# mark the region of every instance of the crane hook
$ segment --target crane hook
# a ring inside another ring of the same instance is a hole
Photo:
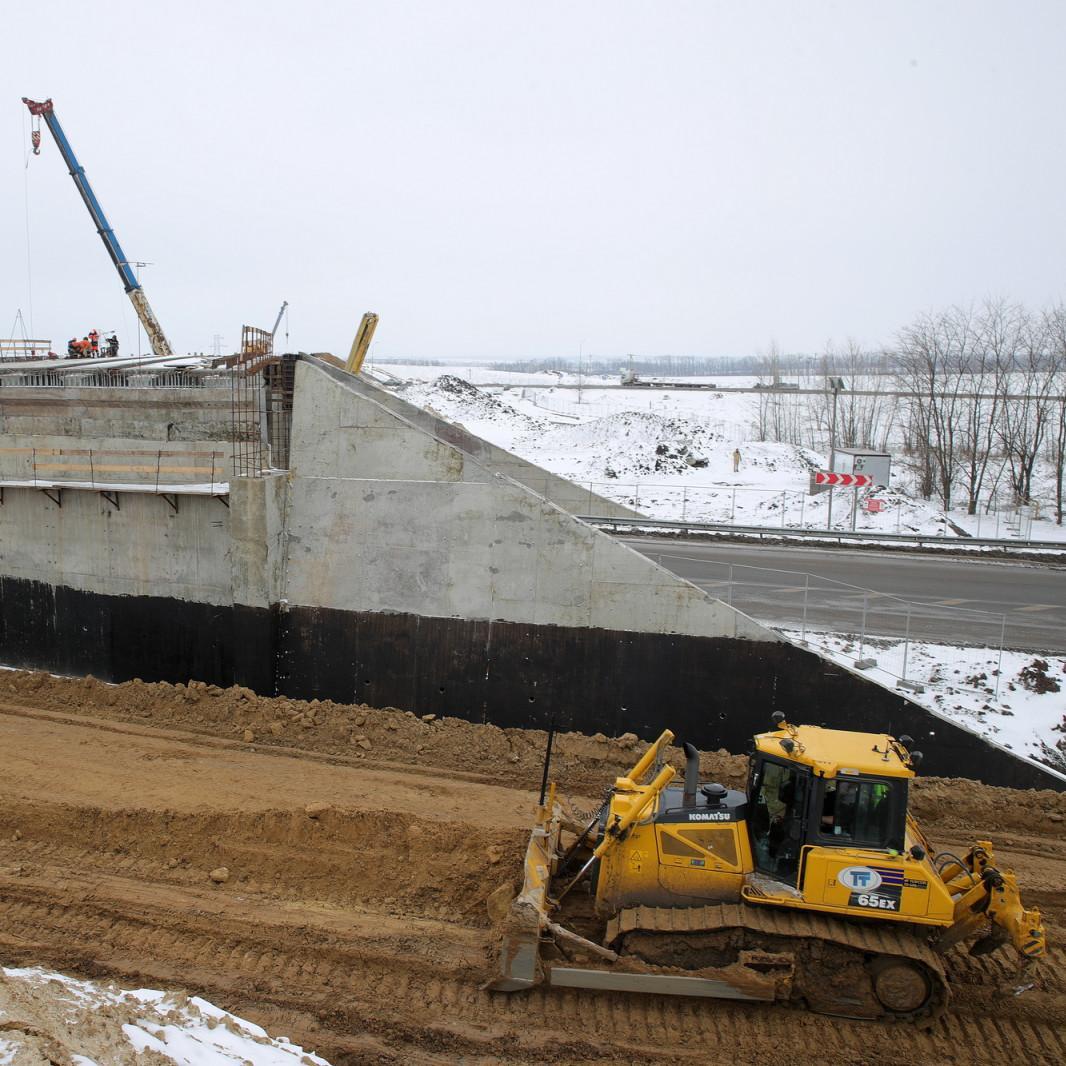
[[[39,119],[37,119],[35,126],[31,131],[31,138],[33,153],[35,155],[39,155],[40,151],[41,135],[39,125]]]

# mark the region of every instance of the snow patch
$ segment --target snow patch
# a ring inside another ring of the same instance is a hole
[[[1017,754],[1066,774],[1066,657],[1004,649],[997,693],[997,675],[1000,669],[999,649],[911,641],[906,660],[906,678],[925,687],[925,692],[904,691],[908,700],[931,710]],[[876,659],[878,665],[860,672],[892,689],[903,674],[904,641],[865,637],[861,655]],[[851,668],[859,652],[859,636],[806,630],[806,640],[827,657]],[[783,630],[793,640],[800,641],[800,630]]]
[[[50,1061],[57,1050],[76,1066],[133,1066],[145,1051],[181,1066],[327,1066],[327,1061],[280,1037],[270,1037],[261,1027],[223,1010],[198,997],[149,989],[121,990],[112,985],[76,979],[37,968],[0,968],[0,1018],[7,1032],[0,1039],[0,1066],[21,1061]]]

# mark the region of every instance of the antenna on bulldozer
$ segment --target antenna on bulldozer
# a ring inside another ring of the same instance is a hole
[[[543,767],[542,778],[539,801],[540,806],[544,805],[546,797],[550,764],[555,730],[556,714],[554,709],[551,714],[548,730],[546,746]]]

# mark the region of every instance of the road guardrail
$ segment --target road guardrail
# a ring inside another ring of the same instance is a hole
[[[638,531],[643,529],[706,534],[731,534],[778,539],[797,538],[841,543],[849,542],[883,542],[909,544],[918,546],[935,545],[943,547],[994,547],[1009,550],[1049,549],[1066,552],[1066,541],[1057,541],[970,537],[946,537],[941,534],[908,534],[884,532],[756,526],[657,520],[641,517],[628,518],[578,515],[580,520],[608,531]]]

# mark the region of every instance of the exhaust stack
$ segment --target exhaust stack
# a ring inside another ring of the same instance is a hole
[[[690,742],[684,742],[683,748],[686,758],[686,765],[683,796],[683,805],[687,807],[696,805],[699,785],[699,751]]]

